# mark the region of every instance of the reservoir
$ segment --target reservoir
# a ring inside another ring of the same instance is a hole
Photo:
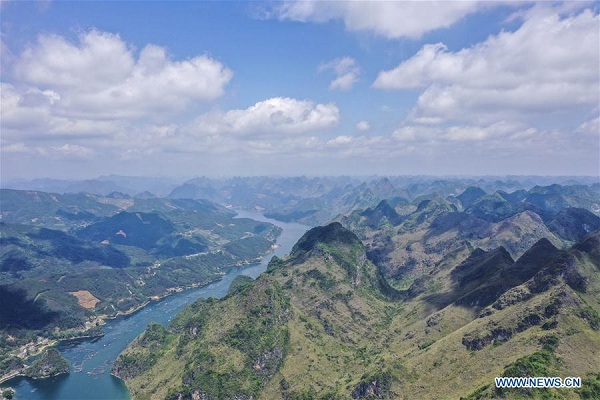
[[[61,343],[57,347],[71,365],[71,374],[40,380],[35,380],[19,377],[5,382],[2,386],[10,386],[16,389],[16,399],[26,399],[61,400],[65,399],[88,400],[118,400],[131,398],[123,381],[110,375],[110,371],[116,358],[132,340],[144,331],[150,322],[156,322],[167,325],[171,319],[187,305],[200,298],[214,297],[219,298],[225,295],[232,280],[240,274],[256,278],[265,270],[269,261],[273,255],[282,257],[289,253],[293,246],[309,227],[305,225],[294,223],[285,223],[266,218],[261,213],[246,211],[238,211],[238,216],[272,223],[282,228],[282,232],[277,241],[278,248],[266,255],[261,263],[239,268],[230,268],[221,280],[201,288],[192,289],[172,295],[157,302],[153,302],[134,314],[107,321],[103,327],[107,335],[93,340],[83,340]]]

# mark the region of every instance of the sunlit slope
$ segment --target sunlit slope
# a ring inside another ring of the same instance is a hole
[[[135,398],[310,398],[459,398],[479,391],[480,395],[518,397],[519,393],[498,393],[488,387],[496,376],[500,376],[520,359],[543,354],[545,373],[560,376],[583,376],[600,370],[599,297],[599,233],[590,234],[570,250],[561,250],[545,239],[538,241],[515,261],[505,249],[467,251],[467,256],[451,258],[430,271],[419,287],[401,291],[390,286],[374,264],[368,260],[366,248],[354,234],[336,222],[310,231],[300,240],[287,260],[273,259],[268,272],[252,283],[244,283],[222,300],[199,301],[179,315],[168,328],[152,326],[118,358],[114,372],[125,379]],[[550,393],[578,399],[578,391],[555,391]]]

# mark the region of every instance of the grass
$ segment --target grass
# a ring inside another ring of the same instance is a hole
[[[171,394],[182,393],[186,385],[193,390],[201,388],[221,399],[241,394],[262,398],[350,398],[355,394],[381,389],[383,398],[488,398],[499,395],[493,388],[494,377],[505,375],[577,376],[600,370],[600,334],[589,324],[592,314],[581,315],[582,310],[595,309],[589,293],[577,293],[562,281],[542,291],[498,309],[480,307],[430,299],[431,290],[451,294],[453,288],[450,271],[463,261],[465,250],[457,250],[453,259],[429,269],[431,284],[421,293],[403,300],[391,300],[382,295],[373,284],[377,275],[376,267],[362,258],[352,245],[338,247],[330,242],[319,246],[316,252],[304,247],[304,257],[289,262],[278,260],[269,271],[245,289],[222,300],[195,305],[175,320],[172,327],[181,338],[189,337],[191,325],[201,326],[196,336],[183,344],[178,368],[182,373],[173,385]],[[471,350],[462,343],[465,336],[484,338],[501,330],[511,333],[506,338],[494,338],[477,350]],[[543,392],[501,392],[512,399],[524,395],[575,398],[576,391],[553,391]],[[283,356],[269,368],[268,360],[260,364],[279,345]],[[267,374],[260,374],[255,365],[266,366]],[[595,390],[596,378],[589,377],[590,390]],[[142,393],[149,393],[153,388],[145,387]]]

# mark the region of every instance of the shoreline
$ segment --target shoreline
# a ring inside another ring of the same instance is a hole
[[[0,384],[17,377],[29,377],[23,372],[25,368],[30,367],[26,363],[33,357],[40,355],[43,351],[49,348],[54,347],[66,342],[87,339],[99,338],[105,335],[103,331],[102,335],[85,335],[75,336],[70,338],[49,340],[49,342],[45,344],[40,346],[36,352],[27,356],[27,357],[23,359],[23,364],[27,366],[17,371],[14,371],[9,374],[0,377]],[[46,379],[44,378],[30,378],[33,379]]]
[[[97,326],[102,329],[102,324],[107,324],[103,329],[111,339],[114,332],[110,328],[119,326],[123,323],[128,328],[130,317],[136,321],[145,321],[148,317],[146,312],[138,314],[144,307],[149,306],[149,310],[154,313],[154,307],[160,307],[157,316],[166,325],[169,317],[162,310],[172,309],[174,305],[179,308],[181,305],[179,300],[175,301],[171,304],[171,300],[164,300],[173,296],[179,298],[180,296],[185,299],[184,305],[193,303],[196,297],[203,297],[218,294],[218,298],[226,294],[229,280],[228,276],[232,273],[236,275],[240,271],[250,267],[251,275],[260,274],[262,270],[266,268],[267,261],[272,257],[274,252],[278,254],[279,248],[283,245],[278,242],[273,243],[262,253],[256,258],[251,257],[238,264],[234,261],[213,271],[214,273],[204,277],[206,278],[189,284],[182,284],[160,290],[142,297],[137,297],[138,304],[130,307],[125,310],[113,310],[109,307],[105,308],[89,318],[85,325],[89,328]],[[108,367],[103,374],[92,378],[95,379],[100,379],[108,385],[112,385],[113,379],[120,391],[129,392],[129,386],[126,381],[111,372],[110,364],[106,364]],[[4,385],[12,385],[13,387],[18,383],[19,387],[18,392],[25,391],[33,385],[27,377],[18,377],[22,374],[14,373],[5,378],[9,381]],[[76,347],[87,347],[87,342],[91,340],[95,343],[99,340],[100,345],[89,345],[101,352],[106,352],[103,347],[103,343],[108,342],[103,339],[85,338],[82,333],[79,337],[82,341],[73,345]],[[71,372],[73,379],[69,378],[63,386],[71,388],[73,382],[84,382],[88,379],[87,375],[81,374],[75,374],[73,369]],[[76,341],[78,337],[73,337],[65,340],[65,343]],[[169,306],[161,307],[162,300],[169,302]],[[205,286],[212,287],[208,292],[201,288]],[[196,291],[186,295],[187,291],[194,289]],[[259,268],[252,268],[253,264],[259,266]],[[283,244],[287,244],[290,240],[285,240]],[[123,341],[120,337],[115,340]],[[213,292],[212,285],[216,286]],[[199,295],[195,296],[197,290]],[[69,361],[73,358],[68,357]],[[76,361],[79,359],[72,359]]]
[[[114,315],[100,314],[96,318],[102,326],[107,322],[104,320],[114,320],[120,317],[129,316],[139,311],[140,311],[151,303],[160,301],[172,295],[188,290],[194,289],[212,284],[221,280],[222,275],[215,279],[185,286],[180,286],[169,288],[161,295],[154,295],[149,297],[141,304],[124,311],[119,311]]]
[[[178,293],[197,288],[207,286],[220,281],[226,272],[218,272],[216,278],[205,281],[183,286],[179,286],[168,288],[161,294],[147,297],[145,301],[139,305],[124,311],[119,311],[114,315],[107,315],[105,314],[97,315],[85,324],[94,322],[96,326],[106,325],[106,320],[115,320],[121,317],[125,317],[130,316],[141,310],[153,302],[159,302],[164,299]],[[45,350],[49,348],[54,347],[66,342],[85,339],[90,339],[102,337],[105,333],[100,334],[90,335],[82,335],[61,339],[53,339],[45,338],[48,342],[38,347],[34,344],[37,348],[35,352],[22,359],[24,365],[30,359],[40,354]],[[269,249],[260,256],[251,260],[245,260],[222,268],[225,270],[241,268],[251,265],[260,263],[264,257],[275,250],[279,246],[274,242]],[[27,376],[23,371],[26,367],[4,376],[0,377],[0,384],[18,377],[23,377],[27,378]],[[124,381],[124,380],[114,374],[110,373],[113,376]]]
[[[107,320],[114,320],[120,317],[129,316],[143,309],[151,303],[160,301],[174,294],[203,286],[207,286],[222,279],[220,275],[217,279],[211,280],[184,286],[169,288],[162,294],[149,297],[146,301],[135,307],[124,311],[119,311],[113,316],[103,314],[95,317],[92,321],[96,322],[100,325],[105,325]],[[102,334],[90,335],[82,335],[61,339],[48,339],[48,343],[41,345],[34,344],[37,348],[35,352],[22,359],[24,365],[33,357],[37,356],[47,349],[71,341],[99,338],[105,335],[104,331]],[[23,371],[22,369],[0,377],[0,385],[14,378],[21,377],[28,377]]]
[[[159,301],[177,293],[209,285],[220,281],[226,273],[221,271],[216,278],[211,280],[190,284],[190,285],[167,288],[164,293],[147,297],[147,300],[135,307],[124,311],[119,311],[114,315],[109,315],[103,314],[96,316],[96,320],[102,325],[106,324],[105,320],[113,320],[123,316],[129,316],[141,310],[148,305],[153,302]],[[242,268],[250,265],[259,264],[262,262],[263,257],[274,251],[278,246],[277,244],[273,244],[263,255],[251,260],[243,260],[241,265],[233,264],[222,268],[226,270],[237,268]]]
[[[12,379],[19,377],[26,377],[26,376],[23,372],[19,371],[18,372],[14,372],[10,374],[0,377],[0,385]]]

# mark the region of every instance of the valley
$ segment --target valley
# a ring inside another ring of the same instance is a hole
[[[245,284],[220,301],[200,300],[179,315],[166,327],[152,326],[120,355],[112,371],[125,380],[135,398],[316,398],[486,398],[522,396],[523,392],[490,389],[494,376],[532,376],[581,376],[589,390],[594,390],[598,365],[600,297],[598,215],[577,205],[591,207],[598,196],[588,188],[535,187],[519,194],[520,199],[509,202],[500,194],[467,188],[460,196],[443,198],[437,193],[410,201],[382,200],[365,209],[357,209],[333,218],[338,221],[311,230],[295,245],[288,259],[272,259],[267,272],[253,283]],[[582,391],[549,389],[537,394],[577,398]],[[545,360],[539,369],[517,366],[537,357]]]
[[[227,270],[258,262],[266,253],[270,252],[281,230],[272,224],[236,217],[236,212],[206,201],[139,200],[129,203],[125,210],[111,204],[107,198],[82,194],[66,195],[6,190],[2,189],[2,220],[0,224],[0,299],[3,305],[0,315],[1,376],[14,373],[27,357],[36,355],[45,342],[103,335],[102,326],[105,320],[131,314],[153,301],[174,293],[208,284],[221,279]]]
[[[513,182],[514,192],[504,191],[508,183],[497,180],[477,187],[469,180],[435,181],[412,190],[392,184],[398,179],[379,178],[355,183],[357,190],[334,188],[322,195],[321,179],[313,190],[298,191],[298,181],[290,179],[288,189],[307,197],[289,198],[287,192],[270,192],[273,199],[299,210],[323,196],[331,204],[345,204],[337,214],[328,213],[330,221],[295,237],[281,248],[282,229],[257,212],[235,211],[203,199],[123,199],[127,194],[47,194],[39,192],[2,191],[19,206],[2,207],[2,287],[15,312],[4,309],[5,369],[13,375],[18,361],[68,338],[102,336],[125,320],[155,307],[163,297],[197,291],[214,281],[231,287],[221,300],[186,296],[192,304],[160,318],[143,319],[148,326],[137,326],[98,368],[123,379],[133,398],[340,398],[473,398],[518,397],[519,393],[491,388],[494,377],[536,373],[545,376],[582,376],[583,390],[550,389],[538,393],[575,399],[586,388],[594,392],[600,345],[599,216],[593,212],[600,199],[599,184],[584,184],[539,186]],[[262,259],[265,273],[244,279],[232,277],[274,249],[276,256]],[[264,196],[251,191],[245,195],[258,200],[252,208],[271,216],[279,206],[268,207]],[[229,206],[239,207],[251,200],[229,197]],[[306,220],[306,213],[290,213],[285,219]],[[79,218],[64,220],[65,207]],[[56,214],[56,218],[40,217],[40,209]],[[18,393],[30,387],[19,377]]]
[[[253,264],[239,268],[229,268],[220,280],[206,286],[178,292],[157,301],[151,301],[147,306],[132,314],[112,319],[107,319],[102,327],[104,334],[97,338],[61,341],[55,345],[71,365],[71,374],[46,379],[34,380],[23,378],[10,379],[2,384],[15,388],[18,397],[37,400],[73,398],[98,399],[129,399],[129,393],[121,380],[110,375],[110,367],[120,352],[151,323],[159,322],[165,324],[187,305],[201,297],[220,297],[226,294],[229,286],[236,276],[242,274],[255,278],[266,269],[268,258],[257,264]],[[283,257],[308,227],[298,224],[277,223],[283,230],[277,241],[278,245],[273,254]],[[238,216],[264,222],[270,222],[257,213],[240,211]]]

